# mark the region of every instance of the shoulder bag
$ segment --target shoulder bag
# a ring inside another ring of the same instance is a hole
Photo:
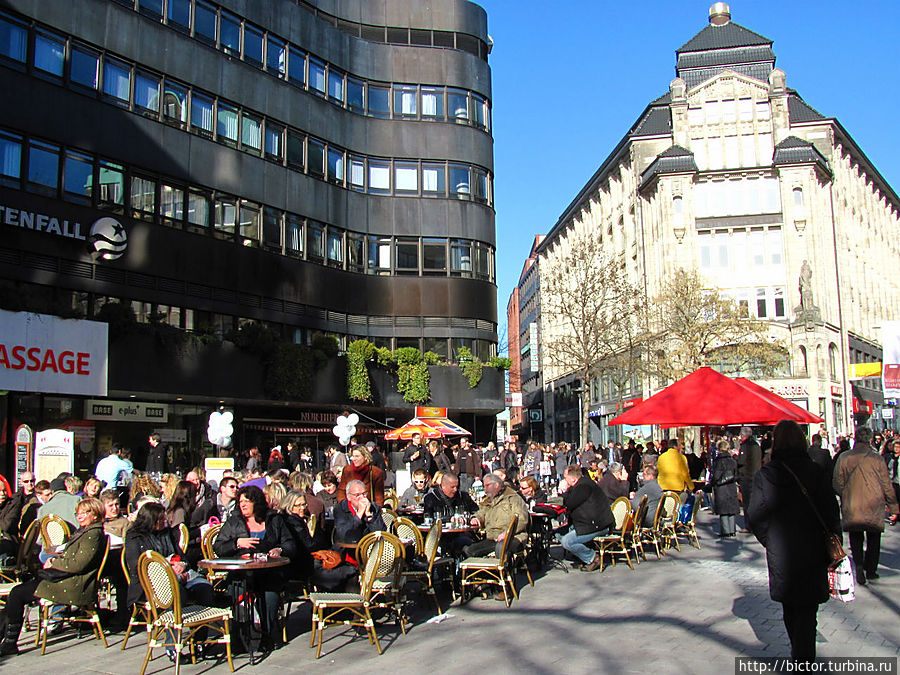
[[[784,464],[785,469],[789,472],[796,482],[802,493],[808,501],[813,511],[821,524],[826,535],[826,543],[828,552],[832,566],[839,564],[846,556],[846,554],[842,546],[840,538],[829,530],[825,522],[802,483],[790,467],[786,464]]]

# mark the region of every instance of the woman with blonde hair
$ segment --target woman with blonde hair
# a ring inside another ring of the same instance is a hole
[[[170,503],[180,480],[177,475],[169,473],[164,475],[160,478],[160,482],[162,490],[161,500],[164,505],[168,506]]]
[[[370,497],[378,506],[382,506],[384,502],[384,472],[372,464],[372,456],[368,448],[363,445],[354,445],[350,453],[350,462],[342,471],[340,483],[338,489],[338,502],[346,499],[346,485],[353,480],[359,480],[367,486]]]

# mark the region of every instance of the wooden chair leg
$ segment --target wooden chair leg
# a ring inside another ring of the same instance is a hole
[[[148,641],[147,645],[147,649],[142,666],[140,671],[140,675],[144,675],[148,664],[151,659],[152,655],[153,648],[156,637],[158,633],[161,629],[157,629],[155,630],[151,629],[150,639]]]
[[[224,627],[225,631],[222,639],[225,641],[226,655],[231,672],[234,672],[234,667],[232,659],[230,624],[229,620],[226,616],[224,619]]]

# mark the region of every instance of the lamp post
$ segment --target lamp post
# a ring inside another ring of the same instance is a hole
[[[578,446],[583,448],[586,444],[588,439],[582,438],[582,434],[586,435],[582,422],[583,418],[582,401],[582,395],[585,390],[581,381],[577,381],[577,383],[573,385],[571,391],[576,396],[577,408],[577,420]]]

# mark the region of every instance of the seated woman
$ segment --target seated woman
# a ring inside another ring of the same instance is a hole
[[[0,656],[18,654],[17,641],[22,627],[25,606],[39,598],[46,599],[54,603],[81,607],[90,605],[96,598],[96,578],[105,550],[105,536],[102,524],[104,509],[100,501],[94,498],[88,498],[79,502],[76,508],[76,518],[79,528],[70,538],[62,555],[48,559],[37,578],[17,585],[10,591],[0,624],[7,626],[0,642]]]
[[[209,606],[213,604],[213,593],[211,584],[205,578],[190,568],[185,555],[178,544],[179,533],[168,525],[166,512],[162,505],[154,501],[147,501],[140,506],[125,536],[125,562],[129,572],[130,582],[127,593],[127,606],[130,607],[146,598],[138,576],[138,562],[142,553],[148,550],[155,551],[169,560],[179,584],[182,597],[194,604]],[[174,658],[174,648],[170,647],[166,649],[170,658]],[[202,641],[205,637],[205,631],[198,632],[197,639]],[[202,645],[198,645],[199,651],[202,655]]]
[[[529,475],[524,477],[519,480],[519,491],[530,510],[533,509],[536,504],[543,503],[547,501],[545,492],[541,489],[537,479],[533,476]]]
[[[282,553],[280,540],[281,518],[274,510],[269,509],[263,491],[254,485],[245,485],[239,489],[237,494],[238,508],[222,527],[213,547],[216,556],[224,558],[263,553],[279,557]],[[268,651],[281,644],[281,633],[277,629],[275,618],[283,574],[274,569],[256,577],[257,589],[263,591],[265,610],[261,630],[263,637],[260,646],[261,651]]]
[[[384,503],[384,485],[385,473],[379,468],[374,466],[371,453],[365,445],[354,445],[350,452],[350,462],[342,471],[340,483],[338,489],[337,498],[339,502],[346,499],[346,489],[349,483],[354,480],[360,480],[366,487],[370,497],[380,508]]]

